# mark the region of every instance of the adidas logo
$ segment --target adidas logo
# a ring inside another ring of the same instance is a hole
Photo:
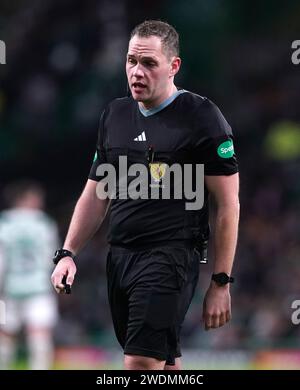
[[[134,138],[134,141],[146,141],[146,137],[145,132],[144,130],[138,137]]]

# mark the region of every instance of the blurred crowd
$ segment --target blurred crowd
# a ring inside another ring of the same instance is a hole
[[[293,300],[300,299],[300,239],[299,203],[300,197],[300,116],[300,68],[291,63],[291,42],[298,38],[297,29],[300,23],[300,4],[293,0],[283,3],[267,1],[241,5],[238,1],[156,1],[94,0],[85,3],[78,0],[51,0],[24,2],[15,0],[0,2],[0,39],[7,43],[7,65],[0,65],[0,171],[0,188],[16,178],[29,177],[38,180],[46,190],[48,211],[58,224],[62,241],[75,203],[85,182],[93,158],[100,113],[106,102],[113,98],[126,94],[125,55],[129,31],[137,23],[147,18],[162,18],[175,25],[181,34],[183,65],[178,85],[210,98],[218,105],[233,128],[241,178],[241,216],[239,241],[234,270],[236,281],[232,288],[233,321],[218,331],[204,332],[201,321],[203,295],[210,278],[211,264],[201,266],[199,287],[183,328],[183,345],[187,347],[204,347],[244,349],[300,347],[300,326],[293,325],[291,319]],[[107,249],[105,224],[78,258],[78,272],[72,295],[59,297],[60,317],[55,330],[56,345],[97,345],[107,347],[116,346],[106,295],[105,257]],[[2,199],[1,210],[6,207]]]

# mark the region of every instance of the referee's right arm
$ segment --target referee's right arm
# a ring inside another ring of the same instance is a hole
[[[96,188],[97,186],[106,185],[89,179],[76,205],[65,241],[63,248],[71,251],[75,255],[81,250],[98,229],[105,217],[109,204],[109,199],[100,199],[97,197]],[[54,270],[51,277],[52,284],[58,293],[64,291],[64,286],[62,282],[63,275],[67,277],[66,283],[72,285],[76,271],[76,265],[71,257],[65,257],[59,261]]]

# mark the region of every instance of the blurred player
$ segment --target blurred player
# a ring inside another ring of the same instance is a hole
[[[44,206],[44,190],[37,184],[30,181],[23,181],[12,184],[5,189],[4,197],[11,208],[0,213],[0,283],[1,299],[5,302],[6,312],[6,323],[0,326],[0,367],[4,369],[11,367],[16,357],[17,337],[21,327],[25,327],[30,369],[50,369],[53,362],[53,352],[52,331],[57,319],[57,309],[56,300],[52,293],[49,278],[51,267],[49,263],[49,257],[57,246],[58,240],[57,228],[55,224],[42,210]]]

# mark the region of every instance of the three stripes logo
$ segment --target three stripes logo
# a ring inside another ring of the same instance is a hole
[[[134,141],[146,141],[146,137],[145,132],[144,130],[138,137],[134,138]]]

